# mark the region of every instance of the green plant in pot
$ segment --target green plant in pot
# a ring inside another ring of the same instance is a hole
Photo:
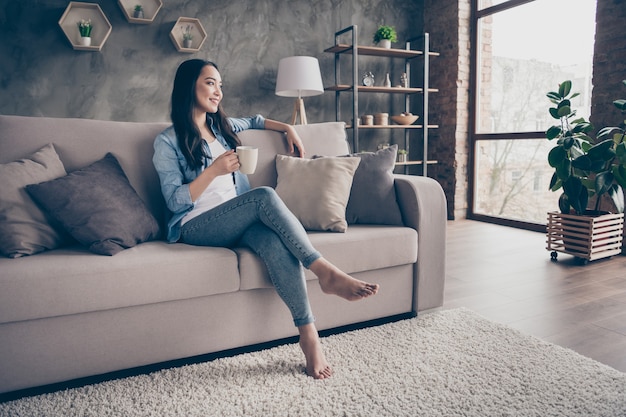
[[[191,48],[193,40],[193,33],[192,35],[193,26],[191,25],[187,25],[184,29],[181,25],[181,29],[183,36],[183,47],[186,48]]]
[[[599,130],[594,141],[591,135],[594,129],[591,123],[583,118],[576,118],[576,111],[572,109],[571,100],[580,94],[571,92],[572,85],[571,81],[565,81],[559,85],[558,91],[548,92],[547,97],[555,106],[549,108],[550,115],[560,123],[549,128],[546,132],[547,140],[556,141],[556,146],[548,153],[548,162],[555,170],[550,183],[550,189],[554,191],[563,190],[559,200],[560,213],[568,214],[572,212],[578,215],[600,213],[601,198],[605,195],[610,196],[617,212],[624,213],[624,197],[623,190],[626,186],[626,149],[624,121],[619,126],[605,127]],[[614,100],[614,105],[626,116],[626,99]],[[588,211],[588,204],[591,197],[595,197],[595,207]]]
[[[585,118],[576,118],[576,111],[572,109],[572,99],[579,95],[571,92],[572,81],[566,81],[560,84],[557,91],[549,92],[547,96],[554,106],[549,108],[550,115],[560,123],[546,130],[546,138],[557,143],[548,155],[549,165],[555,169],[549,186],[552,191],[562,190],[559,200],[559,212],[549,212],[546,228],[548,248],[551,252],[552,261],[557,259],[557,251],[573,255],[583,263],[616,255],[622,252],[624,208],[624,197],[623,190],[626,185],[626,158],[625,125],[623,120],[619,126],[604,127],[593,137],[594,127]],[[604,196],[609,196],[617,214],[599,210]],[[622,115],[626,115],[626,100],[615,100],[614,105],[621,111]],[[594,198],[596,202],[590,210],[588,206]]]
[[[144,18],[144,14],[143,7],[141,4],[136,4],[134,7],[134,12],[133,17],[135,18],[139,18],[143,19]]]
[[[392,26],[384,25],[380,25],[374,34],[373,39],[374,44],[378,45],[379,44],[384,47],[389,48],[392,42],[397,42],[397,34],[395,28]]]
[[[93,25],[90,18],[86,20],[81,18],[81,22],[77,22],[78,29],[81,37],[91,37],[91,34],[93,29]]]
[[[408,155],[408,154],[407,150],[403,149],[399,149],[397,152],[398,156],[398,162],[406,162]]]

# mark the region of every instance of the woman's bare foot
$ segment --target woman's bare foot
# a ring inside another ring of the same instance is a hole
[[[328,294],[332,294],[337,295],[347,300],[352,301],[359,300],[376,294],[379,288],[379,284],[373,284],[358,280],[345,273],[324,258],[320,258],[311,264],[309,268],[318,278],[322,291]]]
[[[306,374],[316,379],[325,379],[332,376],[332,370],[327,362],[324,354],[321,345],[317,331],[313,324],[309,324],[304,326],[299,327],[300,335],[299,343],[306,359]]]

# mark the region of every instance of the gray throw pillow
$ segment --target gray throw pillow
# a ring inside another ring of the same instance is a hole
[[[15,258],[33,254],[60,246],[70,239],[63,231],[57,231],[49,222],[45,214],[26,192],[25,186],[51,180],[66,175],[65,169],[53,145],[48,144],[26,158],[0,165],[0,237],[0,253],[11,258]]]
[[[102,159],[82,169],[78,170],[58,179],[26,187],[29,193],[54,219],[58,221],[71,236],[95,253],[105,255],[113,255],[124,249],[132,247],[139,243],[157,238],[159,234],[159,225],[130,184],[117,159],[110,152]]]
[[[349,224],[370,224],[403,225],[400,209],[397,203],[394,183],[393,170],[395,166],[398,146],[393,145],[373,153],[361,153],[350,155],[360,157],[361,161],[355,173],[349,201],[346,210],[346,219]]]

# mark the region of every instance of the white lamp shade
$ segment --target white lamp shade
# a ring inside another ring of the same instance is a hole
[[[324,91],[318,59],[313,57],[303,56],[294,56],[292,57],[282,58],[279,62],[275,94],[279,96],[290,97],[303,97],[319,95],[324,93]]]

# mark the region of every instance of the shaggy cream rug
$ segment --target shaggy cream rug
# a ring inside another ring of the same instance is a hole
[[[0,416],[340,416],[626,416],[626,374],[582,356],[574,352],[523,334],[505,326],[491,322],[464,308],[424,314],[416,318],[323,338],[323,344],[336,374],[330,380],[316,381],[304,375],[302,357],[297,344],[286,345],[266,350],[63,391],[0,404]]]

